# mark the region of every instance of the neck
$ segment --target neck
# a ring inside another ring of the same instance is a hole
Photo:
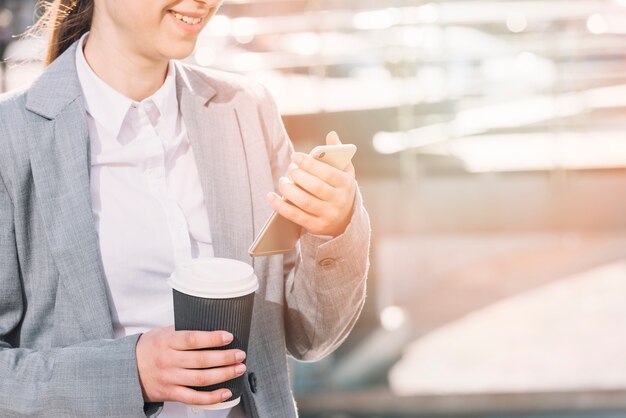
[[[168,66],[168,59],[157,60],[151,59],[134,51],[130,45],[114,33],[105,33],[96,28],[92,27],[84,45],[84,54],[86,60],[94,72],[104,81],[119,92],[136,101],[141,101],[155,93],[163,84],[167,74]]]

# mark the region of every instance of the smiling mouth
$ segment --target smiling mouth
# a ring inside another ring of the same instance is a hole
[[[177,19],[181,21],[190,25],[195,25],[200,24],[203,20],[203,18],[199,17],[195,17],[187,16],[183,14],[174,11],[170,11],[171,14]]]

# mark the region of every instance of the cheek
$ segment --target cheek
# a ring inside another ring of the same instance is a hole
[[[110,16],[116,26],[122,31],[133,35],[131,39],[143,40],[153,35],[159,28],[161,17],[160,11],[153,7],[149,7],[142,1],[114,0],[107,2]]]
[[[166,59],[175,58],[182,53],[189,55],[193,50],[193,44],[189,47],[185,47],[189,42],[176,36],[172,26],[171,17],[166,14],[162,14],[160,10],[156,12],[151,12],[146,10],[142,13],[136,10],[132,10],[132,13],[123,14],[120,18],[124,23],[126,33],[128,33],[134,44],[136,49],[141,50],[148,55]],[[187,52],[188,48],[192,49]]]

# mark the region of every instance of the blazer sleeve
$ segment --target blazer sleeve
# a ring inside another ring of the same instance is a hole
[[[344,233],[332,239],[305,233],[301,237],[296,249],[284,255],[285,315],[286,344],[289,354],[296,359],[306,361],[316,361],[334,351],[347,337],[357,320],[364,305],[366,294],[366,280],[369,267],[369,253],[371,232],[369,217],[363,205],[361,193],[357,187],[352,216],[349,224]],[[262,106],[270,144],[270,158],[275,190],[278,190],[278,179],[287,172],[293,147],[271,94],[264,88]]]
[[[138,335],[115,340],[96,340],[70,346],[38,350],[19,348],[19,326],[26,308],[20,276],[14,224],[14,206],[0,173],[0,418],[57,416],[76,417],[140,417],[151,416],[151,411],[144,412],[144,403],[138,379],[135,350]]]

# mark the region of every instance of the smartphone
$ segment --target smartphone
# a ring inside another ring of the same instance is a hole
[[[263,256],[284,253],[293,249],[299,239],[302,232],[301,226],[283,217],[276,212],[273,212],[252,244],[248,251],[251,256]],[[350,164],[352,158],[356,152],[357,148],[354,144],[342,144],[338,145],[328,145],[316,147],[308,154],[318,160],[328,164],[338,169],[343,170]]]

